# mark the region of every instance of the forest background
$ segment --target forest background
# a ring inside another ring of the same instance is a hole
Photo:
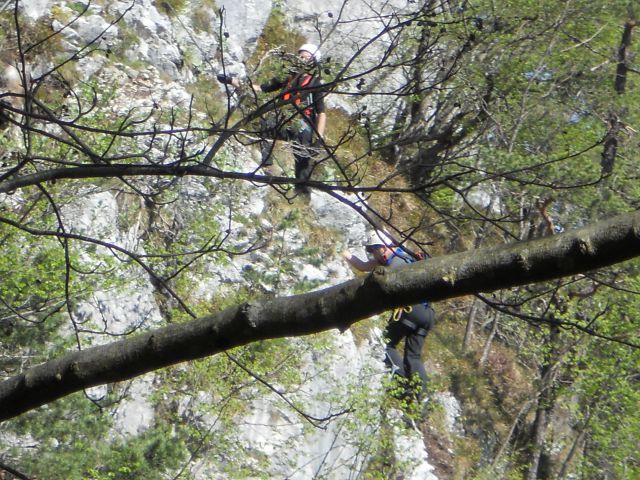
[[[0,5],[1,59],[4,65],[0,181],[0,376],[0,478],[43,479],[354,478],[557,478],[632,479],[640,477],[639,437],[638,270],[639,222],[636,2],[517,0],[352,2],[227,2],[208,0],[8,1]],[[290,147],[278,145],[272,150],[277,170],[268,176],[260,167],[261,118],[284,110],[276,97],[232,90],[214,80],[221,71],[258,83],[289,69],[298,44],[318,42],[324,55],[320,69],[327,91],[329,130],[318,148],[310,198],[296,197]],[[432,407],[415,431],[405,425],[400,404],[387,394],[380,336],[391,308],[424,298],[433,301],[439,318],[425,349]],[[344,246],[356,251],[374,227],[427,258],[401,271],[356,277],[339,258]]]

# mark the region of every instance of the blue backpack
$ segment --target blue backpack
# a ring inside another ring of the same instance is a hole
[[[402,247],[394,247],[393,252],[394,256],[400,258],[407,263],[413,263],[417,261],[424,260],[424,254],[421,252],[413,253],[408,251]]]
[[[414,253],[408,251],[402,247],[395,247],[393,250],[393,256],[402,259],[406,263],[413,263],[419,261],[424,260],[425,256],[422,252],[418,252]],[[426,307],[430,307],[430,303],[425,301],[421,303]]]

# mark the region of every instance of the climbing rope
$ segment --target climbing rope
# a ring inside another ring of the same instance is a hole
[[[392,320],[395,321],[399,321],[402,316],[403,312],[408,314],[412,312],[412,306],[405,306],[403,307],[395,308],[392,314]]]

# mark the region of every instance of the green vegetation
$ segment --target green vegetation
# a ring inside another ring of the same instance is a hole
[[[159,479],[165,478],[164,473],[176,468],[185,458],[186,448],[178,433],[172,430],[171,425],[159,418],[155,419],[158,424],[138,436],[115,440],[110,444],[96,443],[93,439],[105,436],[110,425],[110,415],[101,414],[83,397],[77,395],[61,403],[48,415],[39,413],[40,421],[47,419],[58,428],[52,430],[48,424],[42,424],[40,433],[33,422],[25,422],[26,432],[44,448],[35,448],[23,458],[24,465],[34,476],[44,478],[59,478],[95,480],[130,480],[142,478]],[[63,407],[67,411],[74,411],[74,418],[65,418]]]
[[[325,433],[355,456],[344,461],[365,479],[376,480],[404,476],[411,468],[395,443],[411,418],[418,422],[437,475],[455,480],[580,478],[631,480],[640,477],[637,439],[640,435],[638,319],[640,315],[638,260],[611,268],[546,283],[436,304],[438,321],[425,346],[430,402],[423,418],[416,404],[395,398],[398,386],[332,334],[257,341],[213,357],[165,368],[145,377],[146,394],[134,393],[135,383],[110,384],[103,399],[75,393],[2,424],[0,458],[34,478],[77,480],[196,478],[196,466],[208,465],[202,475],[268,479],[298,469],[293,451],[300,437],[314,440]],[[77,348],[129,338],[130,332],[168,325],[178,328],[197,317],[255,300],[308,292],[328,283],[302,276],[303,267],[321,268],[340,255],[342,232],[317,226],[312,206],[292,197],[290,184],[267,185],[253,176],[243,155],[253,148],[228,141],[207,170],[200,160],[218,137],[215,129],[229,107],[210,77],[201,76],[188,87],[194,105],[136,107],[133,94],[154,96],[155,90],[134,91],[129,77],[96,78],[71,85],[72,95],[57,80],[78,78],[75,57],[38,85],[33,119],[19,132],[8,130],[0,135],[1,182],[67,169],[74,178],[45,177],[0,199],[0,371],[4,380]],[[358,186],[371,218],[387,221],[414,244],[432,240],[427,250],[434,255],[552,235],[616,213],[638,209],[637,136],[640,127],[637,67],[637,28],[629,43],[629,72],[625,89],[615,90],[623,28],[637,20],[632,2],[483,0],[426,14],[417,9],[415,20],[400,27],[399,18],[390,14],[382,42],[348,66],[334,94],[357,104],[352,113],[331,108],[326,140],[336,153],[314,172],[314,180],[347,190],[322,193],[350,203]],[[286,5],[278,1],[247,65],[253,81],[265,80],[288,69],[287,58],[272,51],[293,52],[305,40],[285,13]],[[65,8],[54,6],[49,20],[25,21],[21,33],[27,60],[67,61],[62,35],[52,35],[51,19],[67,23],[87,5],[72,1]],[[213,0],[153,2],[166,16],[189,15],[197,32],[212,32]],[[115,44],[87,55],[101,55],[104,71],[121,73],[124,52],[136,46],[138,33],[131,24],[120,23]],[[386,314],[352,326],[356,346],[382,353],[377,333],[385,327]],[[135,434],[119,432],[119,417],[131,400],[140,401],[154,416]],[[114,166],[166,168],[159,176],[130,176],[120,171],[83,179],[83,171]],[[460,404],[459,431],[450,431],[445,410],[437,401],[441,392],[451,392]],[[313,453],[318,477],[331,478],[333,445]],[[13,51],[16,37],[10,14],[0,14],[0,41]],[[290,176],[293,163],[285,146],[276,148],[276,165]],[[140,289],[153,290],[153,313],[131,300]],[[79,214],[75,206],[98,195],[109,200]],[[173,174],[186,164],[214,177]],[[196,67],[197,52],[183,48],[185,66]],[[232,113],[230,125],[251,113],[243,104]],[[251,202],[265,202],[261,214],[251,210]],[[381,66],[369,63],[387,47]],[[254,434],[264,442],[260,451],[248,436]],[[617,149],[608,166],[606,144]],[[131,307],[114,313],[120,301]]]
[[[212,23],[212,13],[218,10],[215,0],[202,0],[199,2],[191,2],[191,16],[193,25],[196,30],[209,33],[214,33],[217,29],[217,25]]]
[[[289,54],[296,54],[298,47],[307,41],[302,35],[294,30],[292,26],[288,24],[285,15],[281,9],[274,7],[271,11],[264,28],[259,38],[255,51],[247,63],[250,67],[250,72],[260,66],[260,68],[257,72],[257,78],[253,78],[253,81],[264,81],[276,76],[280,76],[287,72],[291,65],[284,61],[277,55],[267,55],[274,49],[279,49],[282,53]]]
[[[182,13],[188,4],[188,0],[154,0],[154,4],[159,11],[163,12],[169,16],[176,16]]]

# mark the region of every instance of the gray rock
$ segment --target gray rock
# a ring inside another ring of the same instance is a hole
[[[25,15],[29,17],[34,20],[39,18],[49,11],[48,10],[53,2],[52,0],[30,0],[21,2],[21,6]],[[0,7],[4,5],[5,10],[9,6],[4,4],[9,2],[2,1],[0,4]]]
[[[224,30],[229,34],[228,39],[234,59],[241,60],[245,56],[241,52],[249,54],[252,52],[256,45],[257,40],[263,29],[270,14],[273,3],[271,0],[246,0],[242,1],[232,0],[219,0],[218,3],[224,10],[223,18],[224,24]]]
[[[80,40],[85,44],[93,41],[98,38],[100,38],[100,43],[106,42],[107,43],[112,42],[118,35],[118,25],[112,25],[99,15],[84,15],[75,22],[72,27],[77,34]]]

